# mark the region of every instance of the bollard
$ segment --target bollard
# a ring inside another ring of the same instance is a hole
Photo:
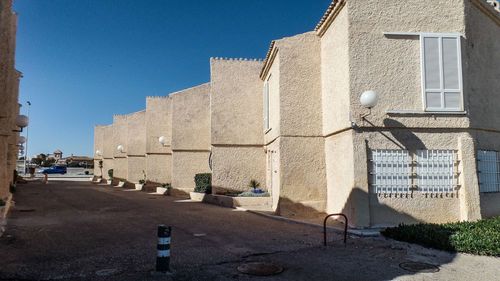
[[[169,261],[170,263],[170,246],[171,226],[167,227],[164,224],[158,225],[158,239],[157,250],[156,272],[170,272]]]

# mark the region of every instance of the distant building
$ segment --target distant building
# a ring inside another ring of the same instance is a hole
[[[57,161],[58,160],[62,159],[63,152],[59,150],[56,150],[54,153],[54,157]]]

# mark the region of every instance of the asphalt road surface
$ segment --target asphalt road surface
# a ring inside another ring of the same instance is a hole
[[[11,209],[6,232],[0,239],[0,280],[389,280],[393,279],[408,280],[495,280],[500,274],[500,263],[498,258],[451,254],[382,238],[362,238],[350,237],[347,246],[343,246],[341,234],[330,234],[331,246],[322,247],[322,230],[314,227],[275,220],[246,212],[193,202],[179,198],[152,194],[85,182],[66,182],[60,181],[47,184],[33,183],[18,186],[18,191],[15,195],[16,206]],[[171,259],[172,276],[158,276],[151,274],[155,267],[157,238],[156,231],[158,223],[172,226]],[[283,266],[285,271],[277,275],[262,277],[241,273],[235,268],[244,263],[255,261],[269,262]],[[399,264],[405,261],[423,261],[439,266],[440,272],[415,274],[400,268]]]

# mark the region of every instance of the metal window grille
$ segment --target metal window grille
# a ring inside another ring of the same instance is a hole
[[[407,150],[372,150],[372,174],[373,178],[372,185],[375,189],[375,193],[408,193],[410,186],[410,177],[409,154]]]
[[[453,193],[456,185],[455,174],[456,176],[455,167],[455,152],[452,150],[417,150],[417,168],[418,190],[423,193]]]
[[[480,192],[500,192],[499,167],[499,156],[497,151],[491,151],[479,150],[477,155],[478,167],[478,175]]]

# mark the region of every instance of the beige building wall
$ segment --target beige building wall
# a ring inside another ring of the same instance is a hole
[[[474,127],[475,119],[486,128],[495,130],[498,125],[492,112],[494,102],[484,100],[496,96],[492,91],[498,87],[498,71],[490,61],[498,58],[499,39],[486,35],[498,33],[498,24],[478,8],[474,1],[418,1],[409,3],[391,0],[371,2],[353,0],[337,2],[329,16],[323,19],[317,31],[322,43],[323,134],[327,137],[325,150],[328,179],[328,212],[346,212],[354,225],[359,227],[424,221],[429,222],[442,222],[479,219],[480,215],[479,201],[490,204],[496,200],[496,194],[479,194],[475,153],[479,139],[467,128]],[[370,158],[372,149],[448,149],[455,150],[460,160],[459,190],[453,194],[430,197],[413,190],[408,197],[375,194],[369,187],[370,177],[366,174],[370,167]],[[468,114],[411,114],[403,111],[424,111],[421,83],[420,42],[418,36],[384,35],[383,32],[409,32],[454,33],[462,34],[462,59],[464,83],[464,108]],[[359,104],[360,94],[368,90],[378,91],[380,99],[378,105],[369,111]],[[338,163],[338,159],[352,167],[352,171]],[[497,138],[496,133],[490,133],[485,139]],[[386,111],[401,111],[394,115]],[[352,148],[353,154],[344,152]],[[354,121],[354,129],[350,125],[350,121]],[[489,69],[480,69],[488,64]]]
[[[102,153],[104,149],[104,126],[100,125],[95,125],[94,128],[94,153],[94,176],[102,177],[102,174],[105,173],[104,169],[99,167],[99,162],[103,160],[102,165],[104,164],[103,158],[103,154]],[[100,151],[102,155],[99,155],[95,152]]]
[[[473,134],[475,141],[475,149],[500,151],[499,141],[500,137],[500,117],[496,106],[500,101],[498,93],[500,86],[500,51],[500,36],[490,36],[494,34],[500,34],[500,13],[480,1],[467,1],[465,10],[466,16],[465,21],[466,27],[465,32],[466,38],[465,49],[467,53],[468,62],[464,69],[464,77],[468,77],[464,84],[467,94],[465,98],[469,105],[467,109],[470,117],[470,126],[475,129]],[[500,215],[500,192],[489,193],[480,192],[480,199],[481,217],[493,217]]]
[[[242,59],[210,59],[211,71],[210,106],[211,118],[212,184],[214,192],[235,191],[247,191],[253,189],[248,185],[252,179],[257,180],[260,184],[261,189],[266,190],[265,171],[265,151],[263,146],[264,136],[262,98],[263,100],[262,81],[259,76],[263,61]]]
[[[173,93],[169,95],[172,99],[172,167],[172,187],[176,189],[181,189],[185,191],[192,191],[194,188],[194,176],[198,173],[210,173],[209,163],[210,147],[210,84],[207,83],[199,86]]]
[[[127,146],[126,150],[127,156],[127,180],[131,182],[138,183],[138,181],[145,178],[147,179],[146,170],[146,121],[146,111],[143,110],[138,112],[132,113],[127,115]]]
[[[311,214],[324,211],[326,202],[326,176],[324,146],[324,140],[322,134],[321,59],[321,49],[320,40],[313,31],[303,34],[274,41],[268,54],[261,78],[269,81],[270,129],[265,136],[267,155],[267,175],[271,174],[271,179],[266,181],[271,187],[274,207],[281,213],[294,213]],[[272,185],[278,184],[279,188]],[[279,197],[279,202],[274,201]]]
[[[15,124],[19,111],[18,97],[19,83],[19,78],[23,76],[14,67],[16,41],[17,21],[17,14],[12,12],[12,0],[5,0],[0,2],[0,100],[3,109],[0,117],[0,198],[10,206],[9,201],[11,197],[9,190],[9,186],[13,181],[13,171],[15,168],[18,150],[17,143],[19,133],[12,130],[20,130]]]
[[[103,170],[102,168],[103,174],[103,179],[109,179],[108,171],[114,168],[113,161],[114,163],[114,151],[116,148],[114,144],[114,133],[113,124],[109,125],[105,125],[101,126],[103,138],[102,146]]]
[[[124,179],[122,180],[128,179],[128,168],[127,153],[128,147],[127,138],[128,134],[127,115],[114,115],[113,130],[113,134],[112,151],[114,160],[113,161],[113,168],[114,172],[113,175],[115,178]],[[124,147],[123,152],[118,151],[117,148],[120,144]]]
[[[172,134],[172,99],[168,97],[146,97],[146,173],[149,181],[160,183],[172,183],[172,152],[171,148]],[[159,143],[159,139],[162,135],[167,141],[163,144]]]

